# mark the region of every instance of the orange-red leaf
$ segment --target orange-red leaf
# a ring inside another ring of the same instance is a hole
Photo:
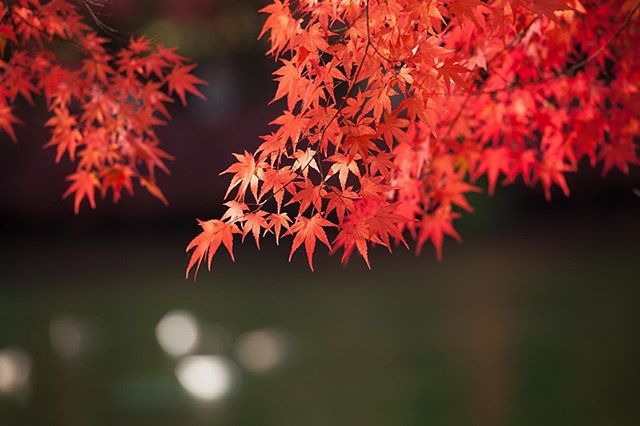
[[[262,211],[259,211],[255,213],[249,213],[244,216],[242,226],[243,230],[242,234],[242,241],[244,242],[245,237],[251,232],[253,236],[256,243],[257,248],[260,249],[260,233],[262,228],[268,228],[268,224],[265,218],[266,213]]]
[[[223,222],[219,220],[211,220],[205,221],[197,220],[203,231],[191,241],[187,247],[186,251],[194,250],[191,256],[185,275],[188,278],[190,271],[194,266],[196,267],[194,277],[196,277],[203,260],[207,257],[207,266],[210,271],[211,263],[216,252],[221,245],[225,246],[231,258],[235,261],[233,250],[233,234],[241,232],[235,224]]]
[[[219,174],[234,173],[227,191],[225,197],[238,185],[238,190],[236,199],[243,200],[247,189],[250,188],[255,200],[258,200],[258,185],[259,181],[263,176],[263,172],[264,162],[256,163],[254,156],[245,150],[243,155],[233,154],[238,161]]]
[[[304,243],[310,269],[313,271],[313,256],[317,239],[319,240],[331,250],[331,246],[325,232],[324,227],[331,227],[336,225],[317,214],[310,218],[304,217],[300,217],[291,227],[287,232],[287,234],[295,235],[292,245],[289,257],[290,262],[293,255],[302,244]]]
[[[196,68],[196,65],[179,65],[175,67],[171,73],[167,76],[167,80],[170,94],[176,93],[180,99],[183,105],[187,105],[186,94],[190,93],[204,100],[205,98],[203,94],[197,89],[196,85],[207,85],[206,81],[203,80],[190,73]]]
[[[454,228],[452,222],[459,215],[441,209],[431,215],[425,215],[419,224],[420,230],[417,240],[417,253],[420,253],[426,241],[430,239],[436,250],[436,256],[438,260],[442,260],[442,248],[444,236],[448,234],[460,242],[461,238]]]
[[[95,190],[100,184],[98,179],[95,173],[80,170],[72,175],[68,176],[67,180],[72,182],[67,190],[63,195],[63,199],[74,193],[74,209],[75,215],[79,213],[81,203],[86,198],[89,203],[91,208],[95,209],[96,205],[95,200]]]

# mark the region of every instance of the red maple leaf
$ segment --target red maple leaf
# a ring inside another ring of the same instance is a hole
[[[310,269],[313,271],[313,256],[317,240],[319,240],[330,249],[332,249],[327,236],[324,227],[335,227],[336,225],[317,214],[310,218],[300,217],[290,228],[286,234],[295,235],[292,245],[289,257],[290,262],[293,255],[302,244],[304,243]]]
[[[186,97],[186,93],[190,93],[204,100],[205,98],[203,94],[197,89],[196,85],[207,85],[206,81],[194,76],[191,72],[195,69],[196,65],[180,65],[176,66],[171,73],[167,76],[167,80],[170,94],[176,93],[180,99],[183,105],[187,105]]]
[[[232,223],[226,223],[219,220],[212,220],[204,221],[198,220],[198,224],[202,227],[202,232],[191,241],[187,247],[186,252],[193,250],[185,275],[187,279],[190,271],[194,266],[196,267],[194,276],[196,278],[203,259],[207,258],[207,266],[210,271],[211,263],[216,252],[221,245],[225,246],[232,260],[236,261],[233,252],[233,234],[241,232],[236,225]]]
[[[67,180],[72,182],[67,190],[63,195],[63,199],[73,194],[74,196],[74,209],[75,215],[79,213],[81,203],[86,197],[92,209],[96,209],[95,196],[95,191],[98,186],[99,188],[99,181],[95,173],[80,170],[75,173],[68,176]]]

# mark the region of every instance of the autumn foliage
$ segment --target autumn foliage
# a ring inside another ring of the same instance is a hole
[[[463,211],[472,211],[466,195],[480,191],[478,179],[485,178],[491,195],[498,185],[520,181],[529,186],[541,186],[548,200],[554,191],[569,194],[566,175],[586,163],[607,173],[615,168],[626,174],[637,163],[640,124],[640,0],[274,0],[260,11],[267,16],[260,37],[268,42],[268,53],[277,63],[274,103],[281,113],[270,123],[273,129],[254,152],[243,151],[222,174],[230,179],[222,217],[199,222],[201,231],[186,248],[191,254],[186,276],[205,261],[210,269],[215,253],[223,246],[233,258],[233,242],[251,236],[259,248],[262,237],[271,233],[277,242],[289,240],[291,259],[303,246],[311,270],[316,246],[340,252],[344,263],[356,252],[368,266],[371,246],[413,245],[418,253],[429,242],[441,259],[445,236],[460,239],[453,223]],[[55,148],[55,162],[67,159],[77,164],[64,197],[73,196],[76,213],[84,201],[95,208],[97,192],[118,201],[124,191],[132,193],[136,183],[166,203],[156,180],[157,170],[167,172],[166,161],[172,157],[161,147],[154,129],[170,118],[167,106],[176,98],[185,104],[188,93],[201,97],[198,86],[205,83],[192,74],[195,66],[171,49],[137,36],[124,41],[97,19],[94,9],[104,2],[95,0],[7,0],[0,2],[0,129],[15,141],[16,105],[20,98],[31,105],[41,96],[48,106],[51,137],[46,146]]]
[[[136,182],[165,203],[165,198],[156,183],[156,170],[168,171],[165,161],[172,157],[160,147],[153,128],[170,119],[167,104],[173,102],[172,96],[177,96],[184,105],[188,92],[202,97],[196,86],[205,82],[190,74],[194,67],[173,48],[156,45],[140,36],[123,43],[109,36],[110,31],[96,16],[93,8],[102,3],[88,0],[6,0],[0,3],[0,128],[15,141],[14,125],[21,122],[13,113],[18,96],[33,105],[35,96],[43,96],[51,116],[45,124],[51,129],[51,137],[46,146],[56,148],[56,163],[66,157],[77,164],[77,170],[68,177],[70,185],[64,196],[73,196],[76,214],[85,199],[93,209],[96,204],[96,192],[111,193],[115,202],[120,199],[123,189],[132,194]],[[101,28],[101,36],[93,27]]]
[[[575,171],[583,159],[593,166],[600,164],[604,175],[614,167],[626,173],[631,165],[636,165],[640,119],[640,29],[638,0],[275,0],[262,10],[267,17],[261,35],[269,41],[268,53],[280,64],[274,76],[278,86],[273,100],[283,110],[255,152],[236,153],[234,163],[221,174],[231,178],[223,217],[199,222],[203,230],[186,249],[193,250],[187,271],[197,270],[205,259],[209,268],[216,252],[223,244],[233,259],[233,242],[251,235],[258,246],[262,236],[273,233],[276,242],[291,237],[290,259],[303,245],[310,268],[318,241],[332,251],[341,251],[343,263],[356,251],[369,266],[368,249],[376,244],[387,248],[413,240],[418,252],[430,241],[440,259],[445,235],[459,239],[453,223],[462,211],[472,211],[465,195],[478,190],[476,180],[484,176],[491,194],[499,183],[506,184],[519,180],[530,186],[541,185],[548,199],[556,188],[569,195],[565,174]]]

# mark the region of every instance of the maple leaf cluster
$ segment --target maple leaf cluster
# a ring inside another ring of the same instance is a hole
[[[176,95],[185,105],[187,92],[202,97],[196,86],[205,83],[190,73],[196,67],[172,48],[155,45],[143,37],[133,38],[121,49],[108,49],[116,43],[111,36],[99,36],[82,13],[86,8],[92,16],[91,2],[64,0],[19,0],[0,2],[0,128],[16,141],[13,125],[21,121],[13,114],[18,97],[33,105],[35,96],[44,96],[51,115],[46,124],[51,130],[51,138],[46,146],[56,148],[56,163],[67,157],[77,164],[76,171],[69,176],[70,185],[63,197],[73,195],[76,214],[85,199],[93,209],[96,204],[96,191],[104,197],[110,190],[116,203],[124,190],[132,194],[136,182],[165,203],[165,198],[156,183],[156,170],[168,172],[166,161],[172,157],[160,147],[154,128],[170,118],[167,106]]]
[[[472,211],[465,195],[480,190],[473,183],[485,175],[491,194],[499,181],[508,184],[520,179],[529,186],[540,185],[549,199],[553,185],[569,195],[565,174],[575,171],[583,157],[593,165],[602,163],[603,174],[615,167],[626,173],[637,161],[640,115],[640,26],[638,20],[640,2],[627,0],[592,1],[584,0],[275,0],[261,11],[268,15],[260,37],[268,36],[271,54],[280,64],[274,75],[278,86],[273,101],[282,103],[284,112],[271,123],[274,127],[254,153],[235,154],[236,162],[222,173],[231,175],[226,212],[220,220],[199,221],[203,232],[191,242],[187,250],[194,249],[186,273],[206,259],[209,267],[216,251],[222,242],[233,257],[234,234],[253,236],[257,245],[264,234],[274,233],[277,243],[283,237],[293,237],[290,258],[303,243],[311,269],[317,240],[333,251],[343,249],[343,263],[356,251],[369,266],[368,249],[373,245],[391,246],[414,239],[418,253],[430,241],[440,259],[445,235],[460,239],[452,222],[464,211]]]

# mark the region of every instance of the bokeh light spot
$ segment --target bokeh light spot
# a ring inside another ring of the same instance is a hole
[[[189,356],[181,359],[176,367],[175,372],[178,381],[189,394],[198,399],[208,401],[218,400],[229,394],[233,387],[234,381],[233,367],[230,361],[223,357],[214,355],[200,355],[198,356]]]
[[[0,394],[10,395],[20,393],[28,388],[31,374],[32,365],[30,355],[23,350],[16,348],[7,348],[0,351]]]
[[[287,353],[287,342],[285,337],[282,332],[274,329],[260,329],[246,333],[239,337],[236,347],[236,351],[239,363],[244,367],[252,371],[261,373],[270,371],[282,364],[286,357]]]
[[[165,352],[171,356],[176,357],[185,355],[196,349],[200,341],[200,328],[197,320],[190,312],[182,310],[175,310],[166,314],[159,322],[156,328],[155,332],[158,343]]]

